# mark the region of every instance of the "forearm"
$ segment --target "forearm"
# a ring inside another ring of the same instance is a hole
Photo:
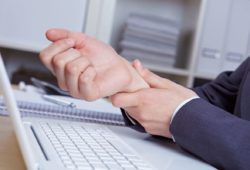
[[[176,141],[180,146],[218,168],[223,169],[247,169],[244,167],[250,167],[250,147],[249,143],[250,139],[250,123],[247,121],[238,118],[223,110],[219,108],[214,106],[202,99],[194,99],[182,107],[178,112],[174,118],[170,127],[170,130],[174,137]]]

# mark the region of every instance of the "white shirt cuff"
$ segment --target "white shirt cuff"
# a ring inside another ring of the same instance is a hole
[[[178,107],[177,107],[172,115],[170,123],[170,126],[177,112],[186,104],[192,100],[195,99],[199,98],[199,96],[195,96],[193,97],[192,97],[188,99],[187,99],[178,105]],[[175,142],[174,136],[172,134],[172,140]]]

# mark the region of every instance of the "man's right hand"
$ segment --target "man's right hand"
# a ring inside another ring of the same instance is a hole
[[[72,96],[90,101],[104,97],[113,95],[119,92],[133,92],[143,88],[149,87],[147,84],[128,62],[116,53],[110,46],[84,34],[61,29],[52,29],[47,31],[46,35],[49,41],[53,41],[51,45],[41,51],[40,58],[46,66],[57,78],[59,86],[64,90],[68,91]]]

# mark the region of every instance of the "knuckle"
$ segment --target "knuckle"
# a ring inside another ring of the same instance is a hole
[[[76,74],[77,73],[79,69],[78,66],[72,63],[67,63],[69,64],[66,64],[65,70],[67,74],[72,75],[72,74]]]
[[[52,61],[54,66],[58,68],[63,68],[65,64],[65,61],[62,56],[58,55],[59,56],[55,56]]]
[[[91,83],[92,79],[91,81],[92,73],[91,68],[88,67],[88,68],[81,72],[79,78],[79,84],[82,84],[87,85],[85,84]]]
[[[79,83],[81,84],[85,84],[89,81],[88,80],[85,75],[84,72],[80,75],[79,79]]]

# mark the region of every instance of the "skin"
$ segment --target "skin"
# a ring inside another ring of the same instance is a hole
[[[111,100],[114,106],[123,108],[144,127],[147,132],[151,134],[167,137],[172,137],[169,129],[171,118],[174,111],[180,103],[191,97],[196,96],[194,92],[166,79],[162,78],[143,68],[141,64],[137,59],[132,65],[116,53],[110,46],[84,34],[61,29],[51,29],[46,32],[46,37],[53,43],[40,52],[40,59],[45,65],[57,78],[59,86],[64,90],[68,91],[74,97],[83,99],[90,101],[104,97],[111,96]]]
[[[138,72],[150,86],[150,88],[142,89],[132,93],[119,93],[112,96],[111,100],[113,104],[117,107],[122,107],[135,119],[144,127],[147,132],[153,135],[157,135],[169,138],[173,137],[169,129],[173,113],[180,103],[192,97],[197,96],[197,94],[191,90],[181,86],[167,79],[162,78],[151,72],[147,69],[144,69],[141,64],[137,59],[133,64],[134,67]]]
[[[125,60],[114,51],[110,46],[82,33],[72,32],[62,29],[51,29],[46,32],[46,36],[52,43],[39,54],[41,60],[45,65],[56,77],[60,88],[69,92],[74,97],[84,99],[88,101],[92,101],[104,97],[110,96],[119,92],[133,92],[139,89],[148,88],[148,85],[135,70],[128,61]]]

